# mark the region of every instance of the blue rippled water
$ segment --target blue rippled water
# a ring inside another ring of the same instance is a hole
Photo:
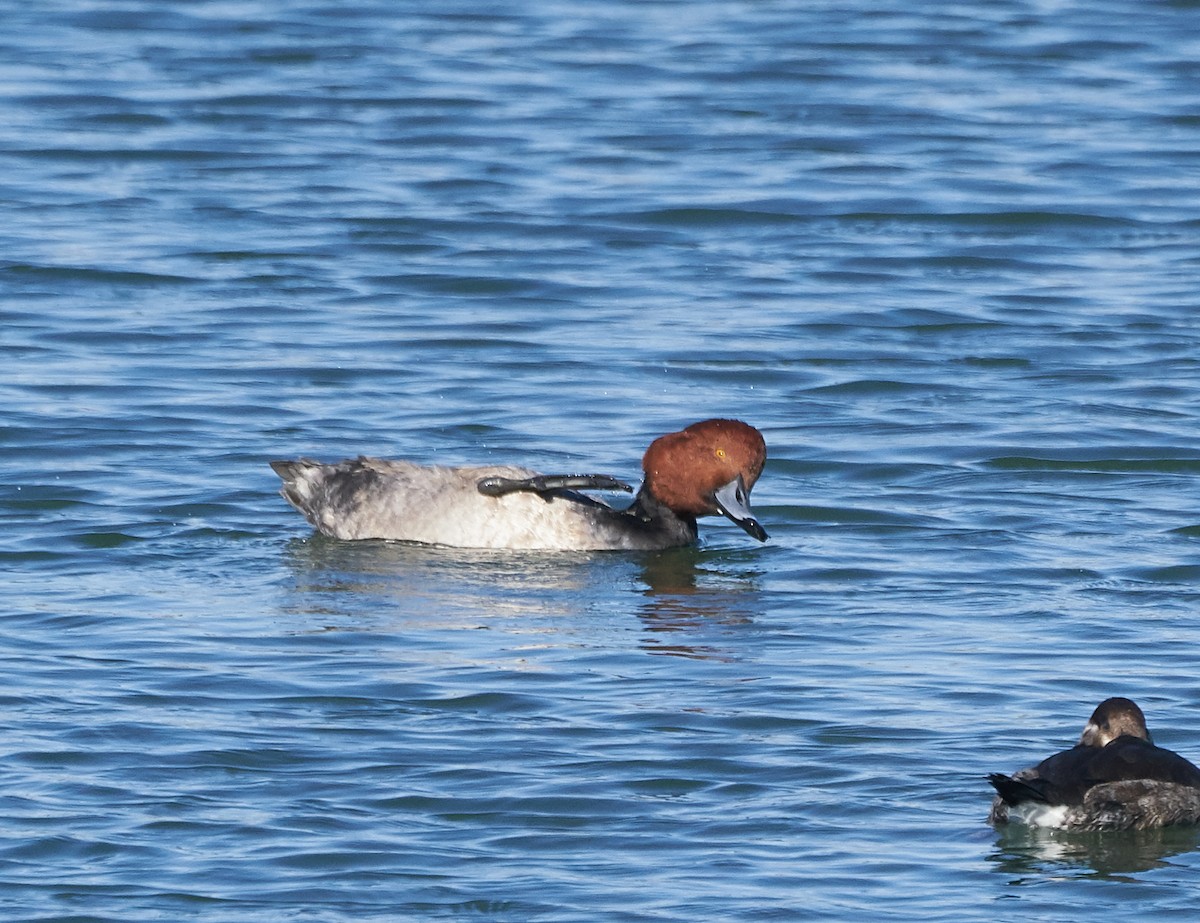
[[[988,828],[986,772],[1017,769],[1073,741],[1096,702],[1113,693],[1139,700],[1160,743],[1200,759],[1200,510],[1196,498],[1200,393],[1200,35],[1195,2],[1008,0],[892,8],[861,2],[361,3],[61,1],[5,6],[0,92],[0,678],[0,916],[7,920],[977,921],[1195,918],[1200,831],[1094,837],[1025,837]],[[492,554],[319,539],[277,496],[270,458],[367,454],[606,471],[632,479],[649,439],[703,417],[738,415],[764,430],[771,455],[754,503],[772,538],[762,547],[726,522],[709,522],[700,547],[657,554]]]

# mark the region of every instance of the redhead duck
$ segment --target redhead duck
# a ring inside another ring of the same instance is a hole
[[[309,460],[271,462],[271,466],[283,480],[281,494],[320,532],[339,539],[383,539],[476,548],[564,550],[645,550],[687,545],[697,540],[697,517],[721,513],[761,542],[768,537],[749,507],[749,495],[765,464],[766,446],[757,429],[737,420],[709,419],[653,440],[643,459],[644,481],[628,509],[617,509],[585,495],[580,490],[633,490],[629,485],[607,475],[540,475],[527,469],[506,466],[444,467],[362,457],[328,465]]]
[[[1010,776],[994,772],[987,778],[997,792],[988,820],[993,824],[1018,823],[1033,827],[1049,827],[1079,831],[1153,828],[1200,822],[1200,770],[1184,757],[1153,744],[1141,709],[1128,698],[1115,697],[1105,700],[1095,709],[1076,746]]]

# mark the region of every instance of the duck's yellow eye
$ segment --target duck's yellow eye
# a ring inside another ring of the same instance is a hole
[[[726,459],[726,451],[722,448],[718,448],[715,452],[716,457],[722,459]]]

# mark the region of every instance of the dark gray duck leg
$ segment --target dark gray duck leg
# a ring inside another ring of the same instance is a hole
[[[538,475],[528,478],[522,479],[493,476],[480,479],[477,483],[477,488],[480,493],[489,496],[497,497],[516,492],[532,492],[544,496],[562,490],[585,490],[618,491],[632,493],[633,489],[629,484],[607,475]]]

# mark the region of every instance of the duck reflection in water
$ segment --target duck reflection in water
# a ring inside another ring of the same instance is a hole
[[[737,645],[711,644],[714,632],[723,637],[742,626],[750,626],[763,609],[757,571],[745,572],[725,566],[731,562],[725,557],[721,567],[712,569],[704,565],[713,563],[711,553],[703,554],[694,547],[668,551],[648,556],[642,566],[642,577],[645,583],[644,598],[638,614],[646,630],[639,646],[648,653],[694,659],[738,660]],[[741,557],[741,553],[730,553],[729,557]]]
[[[619,623],[634,615],[642,622],[636,643],[645,653],[727,661],[740,660],[745,640],[733,637],[764,612],[760,563],[749,551],[684,548],[630,555],[589,554],[548,555],[538,552],[474,551],[465,556],[461,549],[394,542],[344,542],[318,535],[291,541],[285,547],[284,562],[294,578],[286,608],[293,613],[313,612],[344,615],[348,626],[361,626],[363,619],[401,621],[411,629],[413,622],[443,628],[492,626],[504,630],[505,619],[520,619],[522,633],[540,632],[569,644],[584,624],[595,625],[593,606],[610,599],[612,586],[631,587],[641,596],[630,613],[624,603],[614,617]]]
[[[1011,878],[1013,885],[1043,879],[1047,876],[1086,878],[1121,878],[1169,865],[1171,857],[1195,851],[1200,845],[1200,826],[1190,825],[1123,831],[1116,835],[1111,831],[1083,832],[1010,824],[997,827],[996,851],[988,857],[997,871]]]

